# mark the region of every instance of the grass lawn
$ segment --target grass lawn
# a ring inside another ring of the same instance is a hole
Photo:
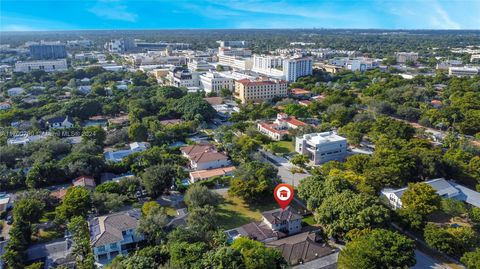
[[[292,141],[278,141],[270,143],[276,145],[276,148],[275,153],[283,154],[295,152],[295,149],[293,144]]]
[[[273,209],[278,208],[277,204],[271,196],[271,200],[268,200],[258,205],[249,205],[244,202],[241,198],[235,197],[230,197],[228,193],[223,196],[224,200],[220,205],[218,212],[219,216],[219,222],[220,228],[225,229],[231,229],[245,224],[254,221],[259,221],[262,219],[261,212],[264,211]]]
[[[171,217],[173,217],[177,216],[176,209],[172,207],[164,207],[166,211],[166,214]]]
[[[303,218],[302,222],[303,222],[311,226],[313,226],[317,225],[317,224],[314,219],[314,215],[313,214],[307,217]]]

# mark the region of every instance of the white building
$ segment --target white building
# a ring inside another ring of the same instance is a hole
[[[313,66],[313,62],[311,58],[297,56],[288,58],[283,57],[279,56],[263,55],[253,55],[253,64],[252,71],[267,75],[267,76],[274,77],[286,80],[290,82],[296,81],[299,77],[311,75],[313,71],[312,66]]]
[[[411,61],[416,62],[418,59],[418,53],[412,52],[396,52],[395,55],[397,63],[402,64],[406,63],[407,61]]]
[[[141,215],[140,212],[132,210],[133,211],[122,212],[96,217],[89,221],[90,240],[93,250],[95,261],[104,264],[109,263],[112,259],[118,255],[122,255],[126,256],[130,251],[137,249],[137,244],[144,240],[144,236],[137,231],[138,221]]]
[[[148,147],[148,143],[144,142],[136,142],[129,144],[130,149],[125,150],[113,151],[105,152],[104,155],[106,161],[121,162],[123,158],[134,153],[139,152],[145,151]]]
[[[200,83],[203,89],[208,93],[212,92],[216,92],[217,94],[223,89],[228,89],[229,91],[233,91],[235,86],[234,79],[223,76],[221,73],[213,71],[200,75]]]
[[[289,133],[289,129],[296,129],[307,124],[299,120],[294,117],[290,117],[284,113],[277,113],[277,119],[272,123],[265,122],[261,122],[257,123],[257,129],[262,133],[268,136],[275,141],[279,141],[285,138]]]
[[[171,69],[170,69],[168,74],[166,78],[168,80],[168,84],[171,86],[180,87],[199,87],[200,85],[200,73],[196,72],[193,72],[185,68],[181,67],[176,67]]]
[[[67,63],[66,59],[59,59],[57,60],[51,60],[33,61],[19,62],[15,63],[15,67],[14,71],[17,72],[26,72],[24,73],[30,72],[36,70],[42,70],[46,72],[56,72],[67,71],[68,69]]]
[[[465,66],[463,67],[450,67],[448,68],[450,77],[451,76],[460,76],[458,77],[467,76],[471,76],[478,75],[479,73],[479,68],[477,67],[469,67]]]
[[[480,193],[467,188],[452,181],[448,181],[443,178],[438,178],[430,180],[424,182],[432,187],[440,197],[445,198],[450,198],[465,202],[471,205],[476,207],[480,207]],[[381,191],[381,195],[385,196],[388,200],[390,204],[394,209],[398,209],[402,207],[402,203],[401,198],[408,187],[404,187],[399,189],[394,189],[386,188]]]
[[[7,92],[8,96],[13,97],[21,95],[24,93],[25,93],[25,89],[20,87],[13,87],[15,88],[11,88],[7,90]]]
[[[311,161],[316,165],[324,163],[332,160],[343,161],[347,154],[347,145],[346,138],[342,137],[338,135],[333,132],[325,132],[321,133],[316,133],[306,134],[301,137],[297,137],[295,143],[295,148],[296,152],[308,156]]]
[[[193,60],[187,64],[188,68],[189,69],[193,71],[205,71],[209,70],[213,68],[213,66],[203,60]]]
[[[228,66],[236,70],[252,70],[253,64],[252,58],[242,57],[238,56],[220,55],[218,57],[218,64],[224,66]]]
[[[289,235],[295,234],[300,232],[302,228],[301,222],[303,217],[290,208],[292,207],[289,207],[284,210],[280,209],[276,209],[268,211],[262,212],[263,221],[271,230],[283,232]]]

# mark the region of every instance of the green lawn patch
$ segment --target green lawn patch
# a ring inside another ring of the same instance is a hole
[[[275,141],[277,142],[272,142],[270,143],[274,145],[273,147],[274,153],[281,154],[286,154],[295,152],[295,149],[293,144],[292,141]]]
[[[224,201],[220,205],[218,210],[219,220],[219,224],[220,228],[225,229],[230,229],[241,226],[250,222],[255,221],[260,221],[262,218],[261,212],[278,208],[278,206],[272,197],[271,199],[257,205],[249,205],[240,198],[236,197],[232,197],[227,194],[223,195]]]

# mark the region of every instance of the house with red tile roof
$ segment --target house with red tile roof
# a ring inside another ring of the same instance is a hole
[[[73,182],[72,182],[74,186],[79,186],[84,187],[88,189],[93,190],[96,186],[96,184],[94,178],[89,176],[80,176],[73,180]]]
[[[277,119],[272,123],[265,122],[261,122],[257,124],[257,129],[262,133],[268,136],[275,141],[279,141],[285,139],[289,134],[289,129],[295,129],[308,124],[299,120],[292,116],[288,116],[287,114],[283,113],[277,113]]]
[[[197,145],[192,145],[180,148],[183,155],[190,160],[190,167],[195,170],[205,170],[223,167],[226,167],[230,165],[230,161],[227,155],[223,154],[225,153],[218,152],[214,146],[210,144],[201,144]]]

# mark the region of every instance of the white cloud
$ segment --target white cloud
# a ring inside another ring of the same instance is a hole
[[[108,19],[113,20],[117,20],[131,22],[135,22],[139,16],[134,13],[127,10],[127,6],[123,5],[114,5],[106,3],[104,4],[98,3],[98,4],[87,10],[99,17]],[[108,3],[117,2],[111,0]]]
[[[1,31],[39,31],[43,29],[34,28],[30,26],[25,25],[13,24],[7,24],[9,25],[5,25],[0,28]]]

